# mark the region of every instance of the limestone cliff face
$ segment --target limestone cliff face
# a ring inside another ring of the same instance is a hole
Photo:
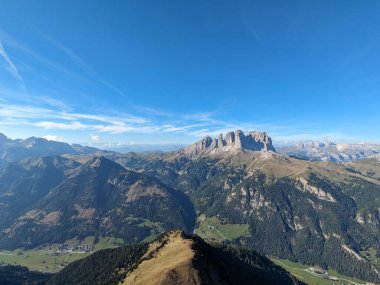
[[[237,149],[243,149],[253,151],[271,151],[275,152],[275,148],[273,147],[271,138],[264,132],[258,131],[253,131],[246,135],[241,130],[237,130],[234,132],[228,132],[223,139],[223,134],[219,134],[218,138],[212,138],[208,136],[184,149],[184,153],[193,155],[197,155],[203,152],[208,151],[216,150],[221,150],[225,151]]]
[[[271,151],[275,151],[275,149],[273,146],[271,138],[264,132],[256,131],[252,131],[254,132],[250,132],[248,136],[248,143],[252,144],[253,146],[254,147],[258,147],[262,149],[260,150]]]
[[[222,147],[225,146],[225,141],[223,139],[223,135],[221,134],[219,134],[218,139],[218,147]]]
[[[228,132],[225,136],[226,145],[228,146],[232,146],[234,144],[235,140],[235,134],[232,132]]]

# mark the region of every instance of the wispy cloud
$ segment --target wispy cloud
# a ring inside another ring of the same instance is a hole
[[[60,100],[54,99],[56,98],[52,98],[45,96],[41,96],[35,97],[29,96],[34,100],[40,100],[40,101],[49,105],[53,107],[55,107],[65,111],[71,111],[72,109],[72,108]]]
[[[101,141],[101,137],[97,135],[92,135],[90,136],[92,141],[96,142],[100,142]]]
[[[163,117],[160,115],[155,119],[150,117],[146,118],[140,115],[123,114],[111,115],[109,114],[70,112],[58,109],[60,104],[52,104],[50,108],[46,107],[12,104],[0,100],[0,127],[7,128],[11,128],[23,126],[27,128],[31,127],[51,132],[66,133],[69,137],[74,133],[87,133],[89,138],[89,143],[107,143],[108,139],[113,135],[134,134],[149,135],[163,134],[161,135],[173,134],[178,138],[183,138],[177,142],[191,142],[207,135],[214,137],[221,133],[224,134],[232,130],[240,129],[246,132],[253,130],[258,130],[267,131],[274,141],[275,145],[287,145],[309,140],[324,140],[341,141],[343,140],[351,142],[359,141],[359,138],[335,132],[310,132],[310,126],[302,127],[287,123],[282,124],[268,123],[257,123],[231,122],[214,119],[210,115],[205,116],[198,114],[177,114],[177,120],[173,120],[173,116]],[[54,135],[47,135],[49,139],[55,140]],[[156,140],[151,143],[158,143]]]
[[[56,135],[51,135],[49,134],[42,137],[44,138],[51,141],[64,141],[64,138],[60,136]]]
[[[138,105],[132,104],[132,106],[134,109],[147,115],[154,116],[170,117],[176,115],[172,113],[165,111],[150,107]]]
[[[118,94],[128,100],[128,97],[118,88],[112,84],[101,76],[92,68],[76,53],[71,49],[65,45],[49,35],[48,35],[39,29],[35,27],[32,28],[44,39],[51,45],[56,48],[62,52],[75,64],[79,67],[81,71],[85,73],[88,76],[109,88]]]
[[[87,129],[92,126],[88,125],[86,125],[82,123],[76,121],[67,123],[63,123],[48,121],[40,121],[42,122],[29,123],[27,124],[34,126],[43,128],[48,130],[52,129],[59,130],[82,130]]]
[[[0,117],[6,118],[21,119],[34,119],[55,118],[59,120],[60,116],[54,112],[54,110],[46,109],[47,108],[34,107],[26,105],[20,105],[1,103],[0,106]]]
[[[9,73],[12,76],[17,80],[20,82],[22,88],[26,88],[25,87],[24,81],[19,72],[16,66],[10,58],[7,52],[4,47],[3,43],[0,40],[0,55],[2,58],[5,64],[3,65],[4,67]]]
[[[102,114],[98,114],[71,112],[64,111],[54,108],[25,105],[12,104],[5,102],[0,102],[0,118],[17,120],[23,124],[49,130],[70,130],[74,131],[85,130],[97,131],[97,132],[118,134],[127,133],[150,133],[183,132],[204,125],[204,123],[200,124],[187,124],[182,123],[178,125],[169,124],[150,120],[150,119],[128,114],[120,114],[113,116]],[[57,107],[61,104],[53,104]]]
[[[48,58],[35,51],[23,43],[16,39],[12,36],[0,29],[0,37],[3,44],[5,43],[9,46],[22,52],[30,58],[42,64],[51,69],[59,72],[73,79],[84,81],[88,81],[84,77],[79,74],[60,65]],[[41,77],[40,71],[36,71]]]
[[[62,113],[63,117],[66,119],[87,119],[97,121],[108,122],[117,124],[121,122],[135,123],[140,124],[148,123],[149,121],[148,119],[128,114],[120,114],[116,116],[93,114],[70,113]]]
[[[83,105],[79,108],[57,99],[62,97],[52,96],[59,92],[33,93],[25,90],[21,93],[17,90],[6,90],[0,85],[0,126],[11,128],[22,126],[26,128],[37,128],[43,132],[68,134],[84,132],[87,138],[93,142],[107,143],[107,138],[114,134],[162,134],[171,139],[185,137],[191,141],[207,135],[216,136],[220,133],[224,133],[237,129],[245,131],[256,130],[267,130],[276,141],[298,141],[310,138],[316,139],[344,137],[342,134],[315,134],[306,132],[310,128],[296,128],[294,124],[284,122],[278,123],[262,123],[232,122],[219,115],[224,111],[218,110],[187,114],[171,112],[156,109],[149,106],[140,106],[128,101],[128,107],[126,112],[118,112],[106,110],[93,110],[87,109],[83,113]],[[10,36],[3,34],[0,30],[0,60],[7,72],[24,87],[24,82],[18,68],[22,70],[18,61],[12,61],[7,51],[11,48],[17,49],[37,62],[36,66],[43,65],[49,67],[48,71],[57,71],[79,80],[94,83],[96,82],[108,87],[123,97],[128,99],[123,92],[106,80],[92,68],[75,52],[57,40],[39,31],[40,36],[50,45],[67,57],[78,68],[67,69],[65,65],[58,64],[50,59],[26,46]],[[61,138],[57,135],[50,134],[45,137],[53,140]],[[51,83],[55,82],[53,77]],[[37,67],[35,72],[39,72]]]

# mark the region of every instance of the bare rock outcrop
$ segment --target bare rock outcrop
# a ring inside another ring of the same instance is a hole
[[[252,131],[246,136],[242,130],[237,130],[234,132],[228,132],[223,139],[223,134],[219,134],[218,138],[212,138],[208,136],[184,149],[183,152],[189,154],[193,156],[197,156],[201,153],[211,151],[227,151],[237,149],[242,149],[252,151],[271,151],[275,152],[275,148],[273,146],[271,138],[265,132],[257,131]]]

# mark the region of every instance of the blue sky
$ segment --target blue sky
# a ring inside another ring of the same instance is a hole
[[[143,1],[83,1],[1,0],[0,19],[0,131],[13,138],[23,138],[34,135],[66,141],[107,147],[132,143],[153,144],[190,143],[207,134],[213,135],[238,128],[248,131],[255,129],[267,131],[278,144],[310,139],[380,142],[380,28],[380,1],[303,1],[299,0],[279,1]]]

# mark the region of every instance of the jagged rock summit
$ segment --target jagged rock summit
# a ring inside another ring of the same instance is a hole
[[[253,131],[245,135],[242,130],[237,130],[234,132],[228,132],[223,139],[223,134],[219,134],[218,138],[212,138],[208,136],[184,149],[184,153],[194,156],[198,155],[205,152],[228,151],[232,150],[241,149],[252,151],[271,151],[275,152],[275,148],[273,147],[271,138],[267,134],[266,132],[257,131]]]

